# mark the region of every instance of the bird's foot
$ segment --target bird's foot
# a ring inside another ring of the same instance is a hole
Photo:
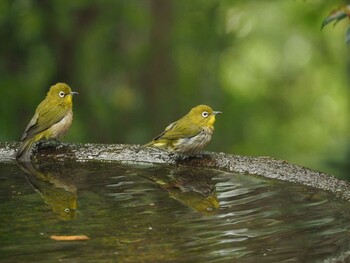
[[[173,158],[177,161],[183,161],[187,160],[191,158],[191,156],[179,154],[174,153],[170,153],[169,156]]]
[[[63,143],[57,140],[53,139],[54,140],[42,141],[37,144],[37,149],[42,149],[53,148],[57,149],[59,148],[68,146],[68,144],[67,143]]]
[[[194,158],[206,158],[211,155],[205,152],[200,152],[202,153],[198,153],[197,155],[191,157]]]
[[[195,155],[181,155],[175,154],[174,153],[176,162],[183,162],[192,161],[210,158],[210,154],[209,154],[205,152],[202,152]]]
[[[64,148],[69,147],[69,143],[61,142],[58,141],[58,143],[56,147],[56,149]]]

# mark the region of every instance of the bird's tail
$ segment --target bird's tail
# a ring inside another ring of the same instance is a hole
[[[139,149],[139,150],[143,149],[147,147],[159,148],[160,149],[167,150],[170,144],[170,141],[164,140],[154,140],[150,142],[140,146]]]
[[[154,141],[151,141],[151,142],[141,145],[140,148],[152,147],[154,143]]]
[[[151,146],[151,142],[146,144],[140,145],[139,145],[135,152],[137,153],[146,147]]]
[[[30,161],[31,152],[33,144],[34,144],[35,140],[36,139],[32,138],[31,139],[23,141],[20,145],[17,151],[16,155],[16,159],[26,162]]]

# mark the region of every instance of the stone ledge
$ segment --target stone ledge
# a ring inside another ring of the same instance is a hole
[[[68,145],[58,147],[58,149],[49,148],[41,149],[33,155],[33,159],[41,161],[45,159],[63,161],[74,161],[81,162],[92,161],[115,162],[130,162],[162,164],[202,167],[218,169],[232,172],[259,175],[268,178],[301,184],[328,191],[345,200],[350,202],[350,183],[343,181],[325,173],[320,172],[286,162],[287,161],[273,159],[269,157],[249,157],[222,153],[204,152],[201,157],[191,158],[183,160],[176,159],[175,157],[163,151],[151,148],[144,148],[139,151],[139,145],[109,144],[66,144]],[[15,161],[14,155],[19,143],[11,142],[9,143],[0,143],[0,162],[10,162]]]

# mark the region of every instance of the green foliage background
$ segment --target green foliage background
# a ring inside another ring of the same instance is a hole
[[[57,82],[65,82],[81,94],[74,98],[74,122],[66,140],[73,142],[119,143],[145,143],[163,130],[166,125],[185,114],[193,106],[204,103],[224,112],[217,120],[214,138],[208,150],[255,156],[270,156],[334,174],[349,179],[350,136],[349,117],[349,50],[342,39],[349,22],[342,21],[335,28],[329,27],[320,32],[321,21],[342,1],[330,1],[312,0],[308,1],[208,0],[142,0],[138,1],[114,0],[91,1],[87,0],[64,1],[54,0],[2,0],[0,4],[0,88],[0,141],[19,140],[37,105],[44,97],[49,87]]]

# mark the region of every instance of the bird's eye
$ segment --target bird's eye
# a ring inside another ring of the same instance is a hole
[[[209,116],[209,113],[207,111],[203,111],[202,114],[203,117],[205,118]]]
[[[59,95],[62,99],[65,95],[66,94],[62,91],[61,92],[60,90]]]

